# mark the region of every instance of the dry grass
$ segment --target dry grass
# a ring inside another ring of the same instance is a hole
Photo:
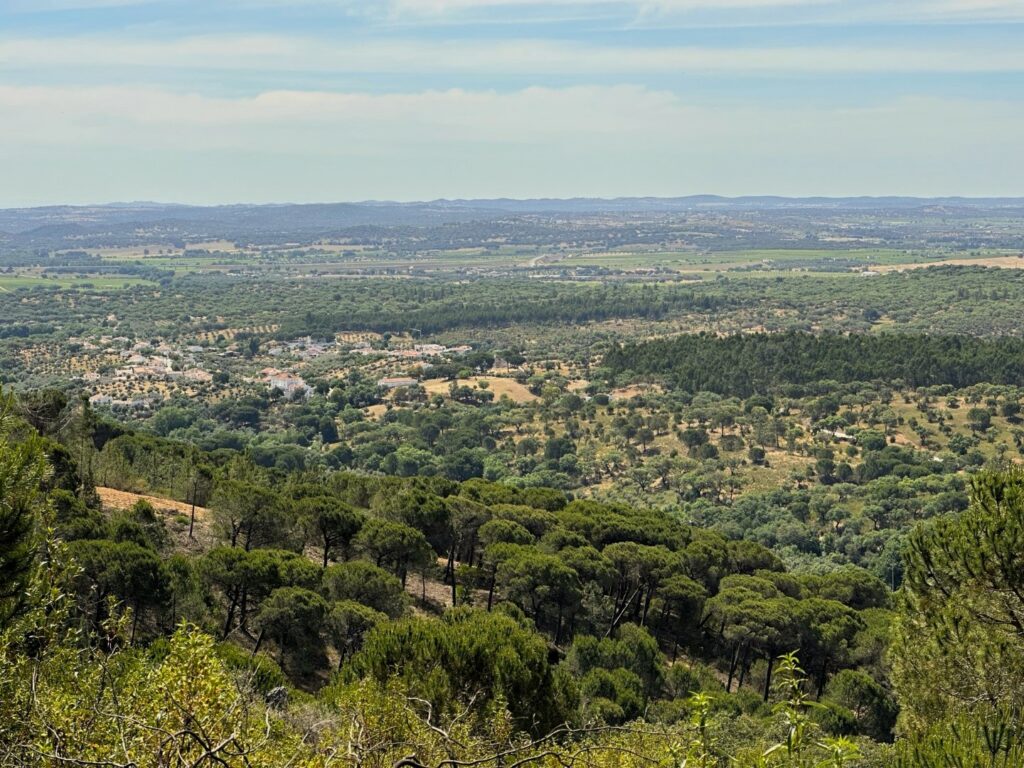
[[[193,535],[189,537],[189,521],[192,507],[188,504],[165,498],[133,493],[105,487],[97,487],[96,489],[106,512],[130,509],[137,501],[148,501],[158,513],[166,517],[165,529],[169,537],[172,550],[200,554],[217,545],[214,531],[213,516],[207,508],[196,506],[195,511],[196,515]]]
[[[364,409],[368,418],[374,420],[379,420],[387,411],[389,407],[385,404],[375,404]]]
[[[658,393],[662,392],[662,388],[656,385],[634,385],[627,387],[615,389],[610,393],[611,400],[628,400],[641,395]]]
[[[190,504],[169,499],[133,493],[106,487],[97,487],[97,492],[105,509],[120,510],[129,509],[139,501],[145,501],[149,503],[159,512],[170,515],[190,515],[192,508]],[[195,510],[197,520],[206,518],[208,514],[208,508],[196,506]]]
[[[961,258],[915,263],[883,265],[870,267],[873,271],[882,272],[898,272],[906,270],[926,268],[936,266],[978,266],[1015,269],[1024,269],[1024,254],[1019,255],[999,256],[980,258]]]
[[[240,252],[241,250],[233,242],[224,240],[215,240],[187,244],[185,249],[192,250],[221,251],[224,252]]]
[[[480,376],[467,379],[461,379],[457,381],[458,385],[463,386],[477,387],[480,381],[487,382],[487,389],[494,393],[495,399],[499,399],[506,394],[511,400],[517,403],[524,403],[533,402],[539,399],[524,385],[510,378],[491,376]],[[431,380],[423,383],[424,389],[430,394],[440,394],[444,395],[448,393],[451,382],[444,380]]]

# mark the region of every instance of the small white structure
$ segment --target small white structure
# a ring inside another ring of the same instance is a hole
[[[414,349],[421,354],[426,355],[439,355],[445,352],[447,350],[444,346],[437,344],[414,344]]]
[[[275,372],[267,375],[264,380],[267,385],[270,389],[278,389],[287,397],[292,397],[300,393],[307,396],[311,389],[301,377],[285,372]]]
[[[417,380],[415,378],[407,377],[384,377],[377,381],[378,386],[388,389],[393,389],[411,386],[417,384]]]

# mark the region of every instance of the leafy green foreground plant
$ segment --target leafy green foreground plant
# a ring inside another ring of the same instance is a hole
[[[786,740],[771,747],[762,757],[767,761],[763,765],[777,765],[793,768],[842,768],[850,765],[862,755],[856,744],[844,737],[821,737],[817,726],[810,716],[810,709],[822,705],[810,700],[806,691],[806,676],[794,651],[781,657],[776,688],[781,700],[775,707],[775,711],[782,716],[786,730]]]
[[[926,733],[917,735],[910,741],[898,744],[898,752],[895,768],[1013,768],[1024,764],[1024,726],[1019,715],[1015,716],[1007,713],[995,719],[994,724],[986,723],[980,726],[975,718],[959,718],[954,722],[930,727]]]
[[[0,631],[27,608],[27,590],[35,565],[35,542],[38,512],[43,500],[41,485],[50,473],[39,437],[15,417],[15,401],[11,395],[0,392]]]
[[[1024,500],[1024,472],[1014,467],[1002,472],[982,472],[972,480],[970,507],[961,515],[942,518],[916,529],[909,539],[903,608],[890,653],[894,684],[901,699],[903,740],[898,744],[899,768],[999,768],[1024,765]]]
[[[781,722],[784,738],[759,754],[738,756],[731,762],[739,768],[849,768],[856,765],[862,756],[859,746],[848,738],[823,735],[820,727],[811,716],[812,709],[823,706],[810,699],[807,690],[807,677],[799,662],[796,651],[780,656],[774,689],[779,701],[772,709]]]
[[[731,756],[724,754],[712,727],[712,698],[701,692],[690,697],[691,716],[689,722],[690,735],[689,740],[672,751],[678,756],[678,768],[721,768],[726,765],[741,768],[852,768],[862,756],[859,747],[848,738],[824,736],[810,715],[811,709],[819,705],[807,697],[805,676],[795,652],[780,657],[775,690],[780,699],[773,709],[783,729],[784,739],[763,750],[746,750]]]
[[[319,768],[336,765],[366,768],[750,768],[762,766],[836,768],[849,766],[857,752],[843,740],[818,740],[816,727],[808,719],[802,676],[793,656],[782,659],[779,690],[789,696],[777,708],[788,734],[787,741],[750,760],[723,755],[712,732],[710,706],[706,695],[692,698],[692,721],[678,726],[563,724],[536,738],[521,732],[508,708],[497,703],[483,712],[471,704],[440,711],[425,699],[410,695],[402,680],[366,678],[332,686],[318,699],[261,694],[251,673],[233,674],[218,654],[213,637],[184,624],[169,639],[144,650],[129,643],[132,615],[113,606],[100,638],[65,632],[74,604],[63,596],[58,584],[69,575],[44,562],[32,583],[33,608],[0,636],[0,766],[106,766],[110,768],[174,768],[304,766]]]
[[[146,651],[126,644],[132,615],[129,610],[105,622],[103,646],[84,647],[76,635],[70,643],[54,632],[35,634],[43,644],[34,652],[8,632],[0,639],[3,662],[0,678],[0,767],[105,766],[109,768],[258,768],[350,766],[354,768],[527,768],[669,768],[668,747],[678,736],[672,729],[649,726],[560,726],[535,739],[517,730],[507,709],[480,716],[467,707],[444,717],[437,714],[426,700],[405,696],[398,681],[381,684],[371,678],[335,688],[319,700],[261,695],[253,689],[251,675],[234,676],[217,654],[213,638],[191,627],[181,626],[165,645]],[[42,611],[32,618],[52,630],[60,624],[48,621]]]

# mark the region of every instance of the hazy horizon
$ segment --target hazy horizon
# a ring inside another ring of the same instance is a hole
[[[560,202],[612,202],[627,203],[631,201],[681,201],[717,198],[726,203],[761,200],[773,200],[799,202],[820,201],[834,202],[853,201],[878,201],[901,200],[928,202],[933,201],[962,201],[968,204],[991,201],[1024,202],[1024,195],[935,195],[931,196],[890,194],[836,195],[803,194],[783,195],[769,193],[757,194],[718,195],[713,193],[693,193],[676,195],[552,196],[512,197],[508,196],[484,197],[443,197],[428,199],[329,199],[304,201],[292,200],[240,200],[215,203],[197,203],[179,200],[153,200],[135,199],[71,202],[58,201],[25,205],[0,205],[0,210],[59,208],[176,207],[189,208],[318,206],[350,205],[355,206],[405,206],[446,204]]]

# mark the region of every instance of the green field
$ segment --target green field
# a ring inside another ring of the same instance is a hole
[[[348,274],[370,271],[447,271],[540,268],[600,267],[615,270],[663,269],[696,275],[726,272],[743,272],[763,276],[793,275],[794,271],[822,274],[843,274],[862,268],[918,265],[950,259],[983,259],[1006,254],[991,249],[968,252],[943,249],[845,248],[775,248],[723,251],[663,249],[648,246],[624,247],[614,251],[573,253],[516,245],[396,252],[383,248],[358,248],[347,255],[333,247],[318,247],[314,245],[303,248],[288,247],[212,252],[205,256],[194,252],[140,255],[139,249],[113,249],[97,252],[106,261],[112,263],[135,263],[172,271],[177,275],[199,272],[222,272],[241,268],[280,275],[336,272]]]
[[[90,287],[98,289],[115,289],[137,285],[155,285],[152,281],[130,276],[63,277],[55,278],[46,278],[36,275],[0,275],[0,291],[11,292],[20,289],[39,287],[44,287],[68,289],[78,289]]]
[[[979,260],[1006,255],[1006,251],[984,250],[969,252],[946,250],[920,250],[871,248],[817,249],[753,249],[730,251],[617,251],[604,253],[566,254],[553,254],[543,257],[541,264],[548,266],[590,266],[620,269],[664,268],[682,272],[697,273],[739,271],[770,275],[791,274],[793,270],[827,273],[879,266],[912,265],[935,263],[948,259],[967,260]]]

